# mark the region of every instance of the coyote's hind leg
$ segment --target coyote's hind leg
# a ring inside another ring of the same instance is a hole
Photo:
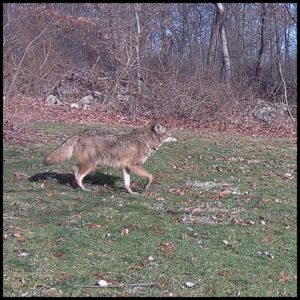
[[[79,187],[83,190],[89,191],[85,188],[82,183],[83,178],[89,173],[92,172],[95,167],[95,165],[93,164],[83,164],[77,163],[73,168],[73,170],[76,182]]]

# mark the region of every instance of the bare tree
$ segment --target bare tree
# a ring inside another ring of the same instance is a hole
[[[267,37],[266,39],[267,14],[266,3],[261,3],[261,21],[260,40],[260,47],[257,64],[256,69],[256,77],[260,78],[261,76],[262,70],[266,60]]]
[[[221,3],[216,3],[216,6],[219,12],[220,18],[220,32],[222,47],[224,63],[225,73],[225,81],[229,87],[230,84],[231,78],[231,65],[228,47],[227,37],[226,33],[225,22],[225,9],[223,4]]]
[[[135,8],[136,25],[137,29],[136,40],[136,53],[137,71],[137,77],[138,93],[141,94],[141,74],[140,55],[140,42],[141,28],[139,15],[140,9],[140,4],[135,4]]]
[[[207,66],[209,69],[213,69],[214,67],[216,56],[217,45],[219,32],[220,28],[220,15],[218,10],[215,10],[214,16],[211,28],[211,32],[210,39],[208,54],[207,62]]]

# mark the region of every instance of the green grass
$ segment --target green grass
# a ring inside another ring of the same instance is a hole
[[[179,139],[178,143],[165,143],[143,166],[155,175],[156,181],[147,192],[141,191],[143,179],[133,175],[133,189],[140,191],[139,195],[129,195],[124,191],[121,171],[102,167],[86,177],[84,183],[91,191],[85,192],[75,188],[71,170],[74,159],[50,168],[43,166],[42,159],[63,137],[88,127],[61,124],[37,123],[34,128],[54,138],[52,144],[29,144],[22,146],[4,145],[4,241],[4,296],[151,296],[171,295],[178,296],[296,296],[297,273],[296,257],[296,143],[292,139],[243,137],[226,133],[209,133],[198,135],[188,132],[175,132]],[[100,278],[116,285],[121,284],[126,286],[103,289],[80,287],[76,285],[93,286]],[[126,284],[157,282],[155,287],[131,287]],[[163,245],[173,245],[169,252],[163,251]],[[18,255],[23,248],[29,255],[23,257]],[[104,125],[105,129],[118,131],[119,128]],[[192,288],[185,287],[186,282],[196,283]],[[128,234],[122,235],[122,229],[128,229]],[[271,256],[259,254],[268,251]],[[154,257],[153,261],[146,260],[150,256]],[[293,177],[286,177],[285,173],[290,173]],[[23,178],[17,172],[25,173]]]

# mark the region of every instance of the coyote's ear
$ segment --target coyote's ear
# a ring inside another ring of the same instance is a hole
[[[160,123],[156,123],[152,126],[152,130],[157,133],[164,133],[166,130],[166,128],[162,125]]]

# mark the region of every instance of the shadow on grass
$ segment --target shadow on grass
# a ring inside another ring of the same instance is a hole
[[[39,182],[42,181],[54,179],[57,180],[58,183],[62,185],[66,185],[70,186],[75,189],[78,188],[73,174],[67,173],[47,172],[43,172],[45,173],[38,173],[29,177],[29,181]],[[106,185],[112,188],[116,187],[115,186],[115,182],[121,178],[114,176],[96,172],[97,173],[87,175],[84,179],[82,183],[92,184],[96,184],[101,186]]]

